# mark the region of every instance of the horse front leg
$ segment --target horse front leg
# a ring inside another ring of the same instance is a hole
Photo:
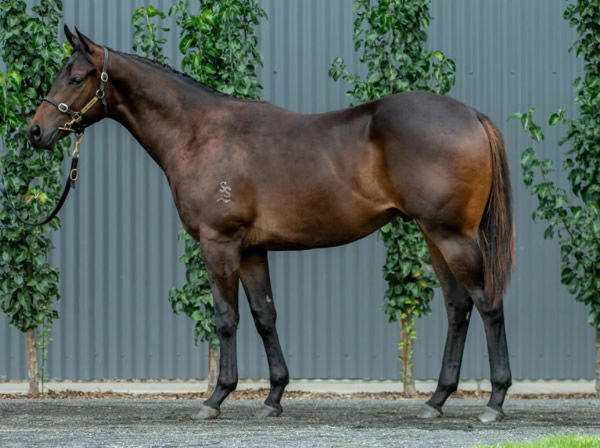
[[[259,417],[277,416],[281,414],[282,410],[280,402],[285,387],[289,382],[289,376],[287,366],[282,351],[276,329],[276,314],[271,287],[269,274],[267,252],[260,249],[260,251],[251,251],[242,255],[240,271],[240,277],[249,302],[255,325],[263,341],[269,365],[270,381],[270,392],[262,408],[255,414]]]
[[[211,285],[211,291],[213,295],[217,336],[220,344],[219,365],[219,373],[216,387],[209,399],[204,402],[200,410],[193,418],[200,419],[214,419],[220,414],[220,406],[226,397],[236,388],[238,380],[236,344],[236,333],[239,320],[238,301],[238,292],[240,257],[239,244],[231,243],[217,243],[213,241],[200,241],[202,253]]]

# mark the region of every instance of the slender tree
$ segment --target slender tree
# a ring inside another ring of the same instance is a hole
[[[360,52],[360,62],[366,65],[367,73],[364,79],[350,71],[342,58],[335,59],[328,74],[335,80],[340,79],[353,86],[347,95],[361,103],[408,90],[426,90],[444,94],[453,87],[455,80],[455,63],[438,51],[432,52],[425,49],[427,37],[426,31],[430,23],[430,0],[355,0],[354,9],[356,16],[354,23],[354,34],[355,50]],[[430,303],[434,295],[434,289],[438,284],[431,267],[427,247],[419,228],[413,221],[408,222],[398,219],[382,227],[379,234],[387,250],[383,275],[388,284],[385,294],[384,310],[389,317],[390,322],[400,321],[400,337],[399,346],[405,392],[414,392],[413,357],[413,342],[416,337],[415,318],[431,312]]]
[[[0,73],[0,135],[2,139],[0,158],[0,177],[19,213],[29,220],[37,221],[48,213],[60,195],[61,179],[61,163],[69,145],[69,139],[60,142],[53,151],[35,151],[30,146],[25,133],[29,121],[68,55],[68,51],[58,43],[58,24],[62,14],[62,2],[58,0],[41,0],[32,8],[33,16],[27,12],[27,3],[22,0],[3,0],[0,4],[0,56],[6,65],[7,73]],[[49,235],[51,230],[61,227],[58,217],[43,227],[28,227],[17,221],[8,206],[0,199],[0,298],[0,304],[11,325],[26,334],[29,383],[29,393],[39,394],[38,367],[38,348],[45,359],[47,332],[58,315],[53,306],[58,297],[59,270],[48,263],[48,253],[53,248]],[[35,330],[44,326],[41,348],[36,342]]]

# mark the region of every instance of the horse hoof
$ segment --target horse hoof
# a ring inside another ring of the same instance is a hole
[[[425,419],[433,419],[441,417],[443,414],[441,411],[427,404],[426,403],[418,416],[418,418]]]
[[[480,422],[485,423],[498,422],[503,420],[505,415],[502,410],[497,410],[487,406],[482,414],[478,418]]]
[[[206,405],[202,405],[198,413],[194,414],[191,419],[198,420],[205,420],[216,419],[220,414],[220,410],[211,407]]]
[[[280,405],[279,408],[277,408],[269,405],[265,405],[255,413],[255,416],[260,418],[269,417],[276,417],[280,415],[281,415],[282,411],[283,411]]]

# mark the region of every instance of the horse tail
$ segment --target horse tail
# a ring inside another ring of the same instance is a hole
[[[511,272],[516,260],[514,237],[514,226],[512,210],[512,198],[508,164],[505,147],[502,135],[498,128],[483,114],[477,112],[478,118],[484,128],[489,140],[492,159],[492,183],[491,190],[479,228],[479,238],[484,260],[484,276],[485,288],[492,307],[500,305],[510,280]]]

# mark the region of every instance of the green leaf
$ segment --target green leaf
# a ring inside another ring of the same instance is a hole
[[[374,71],[376,72],[372,72],[367,79],[367,82],[370,84],[375,84],[380,81],[382,77],[382,73],[379,71]]]
[[[14,89],[19,89],[20,86],[22,82],[22,77],[19,73],[12,71],[7,74],[7,81],[12,85]]]
[[[521,120],[522,128],[525,130],[529,130],[530,128],[530,114],[522,114],[521,116]]]
[[[537,143],[541,142],[544,138],[541,128],[536,126],[530,125],[530,134],[533,140]]]
[[[591,229],[595,235],[600,235],[600,219],[596,219],[591,222]]]
[[[536,156],[535,150],[531,147],[530,147],[523,151],[523,152],[521,156],[521,165],[524,167],[529,167]]]
[[[548,122],[550,126],[553,126],[557,124],[560,120],[560,115],[557,113],[552,113],[550,117]]]
[[[187,52],[191,46],[194,40],[194,36],[191,34],[186,34],[182,39],[179,44],[179,49],[182,54],[186,54]]]
[[[519,112],[515,112],[511,114],[510,114],[508,118],[508,120],[515,119],[521,120],[524,115],[523,113]]]

